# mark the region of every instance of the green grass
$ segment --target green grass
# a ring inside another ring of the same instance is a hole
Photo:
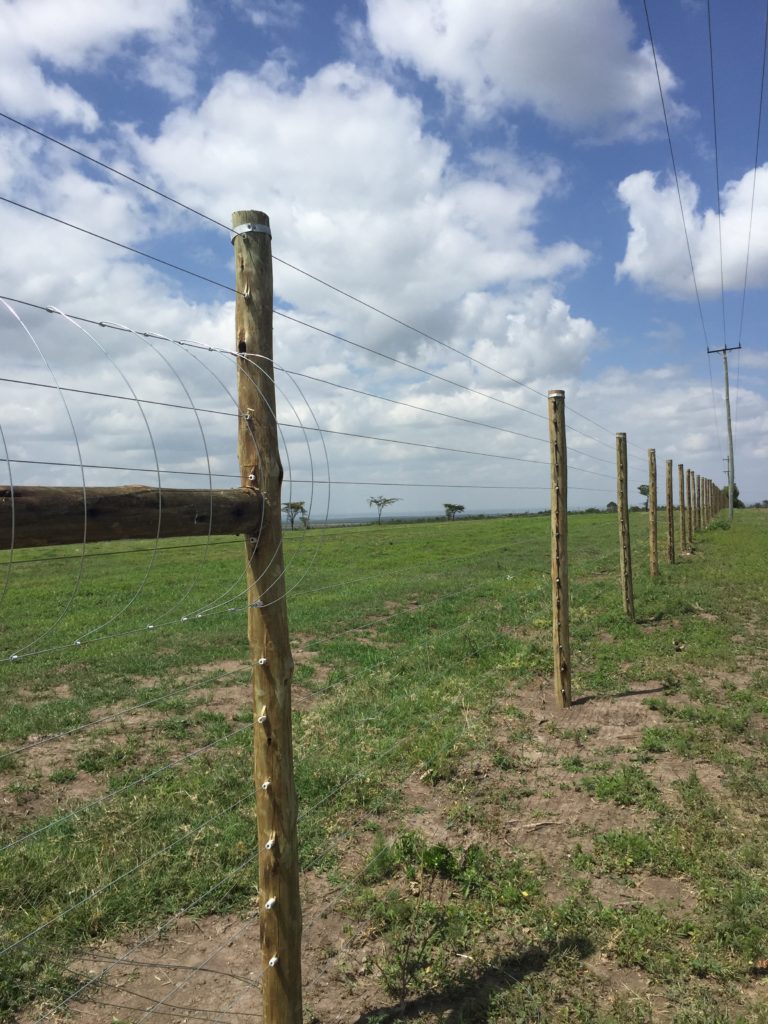
[[[624,617],[618,585],[615,519],[603,514],[570,517],[574,689],[617,709],[626,690],[644,690],[648,721],[633,741],[599,745],[597,727],[570,726],[567,712],[553,720],[538,748],[547,776],[532,773],[528,752],[539,742],[536,715],[517,698],[550,688],[549,523],[546,517],[303,531],[286,537],[291,630],[305,655],[295,677],[308,696],[294,716],[302,863],[340,887],[338,910],[350,931],[374,929],[377,952],[366,968],[393,1002],[387,1019],[451,1020],[637,1022],[650,1020],[648,1005],[584,967],[592,958],[637,975],[680,1023],[763,1021],[751,1000],[752,962],[765,956],[768,792],[765,730],[768,632],[768,514],[740,512],[732,529],[701,534],[695,555],[649,579],[644,514],[632,516],[638,623]],[[0,1013],[9,1021],[29,1002],[50,1006],[75,986],[66,966],[84,947],[155,926],[188,905],[193,915],[250,910],[256,896],[246,670],[224,675],[218,663],[247,661],[240,545],[215,542],[207,554],[168,542],[143,587],[147,544],[93,547],[123,554],[87,559],[77,599],[58,624],[78,572],[79,560],[34,562],[57,551],[31,551],[13,574],[0,633],[6,651],[19,651],[50,627],[38,646],[56,649],[0,667],[0,782],[14,807],[3,822],[0,843],[23,840],[1,854],[2,946],[13,944],[0,975]],[[543,788],[604,806],[607,827],[575,826],[568,857],[554,862],[529,842],[515,850],[506,830]],[[678,879],[693,895],[683,913],[671,915],[653,900],[614,904],[599,897],[604,880],[639,894],[646,878]],[[401,821],[409,806],[403,787],[416,777],[434,790],[448,839],[436,842]],[[54,761],[36,759],[51,744],[12,753],[32,738],[73,729],[150,701],[139,714],[109,720],[60,741]],[[123,636],[72,644],[132,601],[108,630]],[[679,774],[663,792],[652,773],[669,762]],[[365,857],[350,865],[343,858],[350,839]],[[719,772],[719,788],[707,785],[702,765]],[[188,613],[217,601],[221,607],[199,619]]]

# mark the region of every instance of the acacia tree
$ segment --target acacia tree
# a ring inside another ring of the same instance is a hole
[[[447,519],[451,520],[455,519],[456,515],[464,511],[465,510],[465,506],[458,504],[444,503],[445,514]]]
[[[642,484],[638,486],[638,490],[642,496],[646,498],[646,510],[648,510],[649,498],[649,484]]]
[[[305,505],[304,501],[285,502],[282,506],[283,511],[285,512],[286,518],[290,523],[292,531],[295,528],[295,521],[297,517],[306,515]]]
[[[377,508],[378,520],[378,524],[381,525],[381,519],[384,508],[402,499],[394,497],[376,496],[378,497],[369,497],[368,502],[369,506]]]

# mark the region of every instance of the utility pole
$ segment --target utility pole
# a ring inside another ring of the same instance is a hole
[[[741,343],[736,346],[725,346],[719,349],[713,349],[707,348],[708,354],[722,353],[724,368],[725,400],[729,450],[728,461],[728,498],[729,520],[733,520],[734,496],[734,459],[733,438],[730,403],[728,361],[728,351],[741,349]]]

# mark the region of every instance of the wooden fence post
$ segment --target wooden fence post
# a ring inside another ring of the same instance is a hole
[[[657,525],[657,474],[655,449],[648,449],[649,473],[648,506],[650,575],[654,577],[659,575]]]
[[[616,433],[617,482],[617,495],[620,549],[620,571],[624,609],[629,618],[633,620],[635,616],[632,571],[628,504],[627,455],[627,444],[626,433]]]
[[[693,535],[694,527],[693,504],[694,489],[693,478],[693,470],[689,469],[686,472],[686,490],[687,512],[687,530],[689,551],[693,553]]]
[[[243,486],[260,490],[264,498],[264,514],[259,533],[246,539],[246,578],[248,589],[248,634],[251,653],[254,708],[254,764],[259,856],[259,913],[262,971],[263,1017],[266,1024],[302,1024],[301,953],[301,916],[298,869],[297,810],[293,768],[291,709],[291,678],[293,670],[286,605],[280,497],[283,472],[278,448],[272,344],[272,267],[269,219],[263,212],[241,211],[232,214],[236,270],[236,337],[239,420],[238,451]]]
[[[679,513],[680,523],[680,549],[683,554],[688,551],[686,513],[685,506],[685,473],[683,464],[678,464]]]
[[[696,530],[701,532],[702,526],[701,486],[701,478],[699,474],[696,474],[695,481],[695,506]]]
[[[666,462],[666,476],[665,480],[666,488],[667,537],[667,559],[670,564],[674,564],[675,560],[674,508],[673,501],[673,462],[669,458]]]
[[[550,390],[548,394],[551,467],[551,567],[552,589],[552,627],[555,699],[559,708],[571,706],[571,668],[569,619],[567,488],[567,451],[565,427],[565,393],[561,390]]]

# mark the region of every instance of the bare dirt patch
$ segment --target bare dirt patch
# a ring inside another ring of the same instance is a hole
[[[112,941],[83,955],[69,966],[82,981],[92,983],[66,1011],[50,1014],[48,1021],[65,1024],[75,1018],[99,1024],[141,1019],[141,1014],[151,1012],[148,1018],[178,1024],[201,1018],[233,1021],[262,1019],[258,912],[247,915],[225,915],[180,919],[165,931],[131,936],[118,943]],[[302,877],[304,1001],[307,1019],[352,1024],[366,1009],[382,1002],[386,997],[375,975],[376,941],[367,933],[351,936],[338,909],[336,893],[325,880],[308,872]],[[32,1009],[19,1018],[19,1024],[31,1024],[40,1014]]]
[[[692,889],[681,879],[647,875],[638,875],[624,881],[603,876],[591,879],[591,891],[604,905],[617,908],[634,909],[641,905],[655,907],[671,917],[683,917],[696,906],[697,898]]]

